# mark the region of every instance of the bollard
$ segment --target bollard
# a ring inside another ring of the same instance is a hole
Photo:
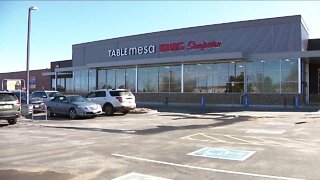
[[[204,113],[205,110],[205,97],[203,95],[201,98],[201,108]]]
[[[245,99],[245,105],[244,103],[245,107],[245,108],[249,108],[249,98],[246,94]]]
[[[294,106],[297,110],[299,107],[299,97],[297,96],[295,96],[294,101]]]
[[[168,97],[165,97],[165,102],[164,103],[166,108],[168,105]]]
[[[27,117],[33,119],[33,105],[29,104],[28,106],[27,104]]]

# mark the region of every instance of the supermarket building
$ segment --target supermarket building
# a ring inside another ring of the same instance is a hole
[[[46,76],[51,76],[53,88],[58,87],[68,93],[84,94],[92,90],[106,88],[124,88],[129,89],[135,94],[137,103],[200,103],[204,97],[206,104],[223,104],[236,105],[243,104],[245,99],[249,100],[251,105],[259,105],[308,104],[320,102],[319,90],[320,86],[320,39],[309,39],[308,31],[300,15],[254,20],[194,27],[143,34],[72,45],[72,67],[62,67],[58,65],[49,72],[42,73]]]

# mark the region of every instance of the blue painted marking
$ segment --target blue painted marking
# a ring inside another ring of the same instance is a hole
[[[248,151],[231,149],[227,149],[215,148],[206,147],[188,154],[189,155],[205,157],[212,158],[224,159],[231,160],[243,161],[248,158],[256,152],[254,151]]]

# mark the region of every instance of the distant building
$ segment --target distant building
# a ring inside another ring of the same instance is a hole
[[[1,90],[2,89],[9,90],[13,90],[9,86],[10,81],[19,82],[19,86],[17,82],[15,85],[15,89],[25,89],[26,87],[26,79],[27,75],[26,71],[18,71],[20,72],[16,72],[0,73]],[[29,78],[30,85],[29,90],[30,88],[30,92],[37,90],[47,89],[51,89],[51,85],[50,84],[51,80],[50,77],[43,76],[42,73],[48,72],[51,70],[47,69],[41,69],[37,70],[31,70],[29,71],[30,75],[30,80]]]

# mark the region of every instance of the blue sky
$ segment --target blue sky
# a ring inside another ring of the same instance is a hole
[[[40,9],[32,12],[31,42],[30,61],[30,69],[42,69],[50,67],[50,62],[68,59],[72,59],[72,45],[85,42],[159,31],[204,25],[274,17],[296,15],[302,15],[309,29],[309,38],[320,38],[320,26],[319,22],[320,14],[320,1],[0,1],[0,72],[26,71],[26,48],[27,30],[28,8],[32,6],[36,6]]]

